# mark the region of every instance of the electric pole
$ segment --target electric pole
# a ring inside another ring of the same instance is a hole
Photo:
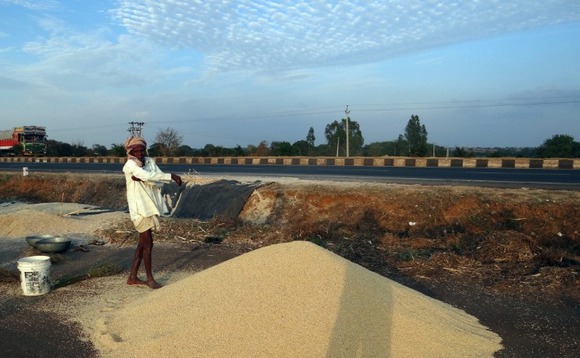
[[[143,127],[145,123],[143,122],[129,122],[130,127],[128,130],[128,132],[130,132],[132,137],[142,137],[142,127]]]
[[[345,113],[346,115],[346,156],[348,159],[349,155],[349,115],[350,111],[348,109],[348,105],[346,105]]]

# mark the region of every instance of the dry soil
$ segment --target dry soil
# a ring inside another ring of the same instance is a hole
[[[217,218],[206,221],[191,219],[165,219],[163,231],[156,236],[155,261],[159,281],[168,286],[196,272],[258,248],[295,241],[309,241],[369,270],[463,310],[501,337],[504,348],[494,355],[498,357],[546,356],[575,357],[580,352],[580,288],[578,277],[580,270],[580,192],[569,191],[404,185],[383,183],[324,182],[268,178],[251,196],[236,220]],[[114,310],[148,291],[123,285],[136,236],[125,212],[123,177],[111,175],[32,175],[4,174],[0,179],[0,197],[3,202],[0,215],[2,297],[0,303],[3,337],[13,337],[0,343],[0,356],[40,356],[47,351],[52,356],[72,357],[80,346],[89,356],[98,354],[81,322],[84,311],[103,312]],[[24,236],[38,232],[63,234],[76,239],[69,253],[54,255],[52,273],[57,279],[54,291],[41,297],[22,298],[14,269],[15,259],[35,253],[23,243]],[[189,177],[190,185],[201,185],[221,178]]]

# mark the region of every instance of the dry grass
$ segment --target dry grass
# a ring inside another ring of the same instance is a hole
[[[375,184],[293,182],[264,185],[258,189],[259,195],[251,196],[238,220],[165,219],[164,230],[155,238],[159,240],[175,240],[196,245],[209,245],[216,240],[244,251],[263,246],[295,240],[312,241],[380,274],[400,274],[414,279],[435,282],[439,280],[466,282],[484,286],[487,290],[515,295],[532,295],[546,299],[565,299],[580,303],[580,193],[571,191],[525,190],[443,186],[415,186]],[[123,177],[111,175],[37,175],[26,177],[4,173],[0,178],[0,199],[5,200],[23,200],[33,202],[75,202],[119,209],[126,207]],[[100,233],[102,237],[120,246],[133,239],[131,222],[127,221]],[[267,214],[259,224],[242,219],[257,209]]]

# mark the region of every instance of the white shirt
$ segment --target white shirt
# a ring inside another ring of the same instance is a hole
[[[154,215],[163,216],[170,212],[161,194],[161,188],[163,184],[171,182],[171,174],[162,172],[153,159],[149,157],[144,158],[145,163],[143,167],[139,167],[136,161],[128,159],[123,168],[126,180],[127,199],[131,220],[134,221],[142,217],[149,217]],[[136,181],[131,178],[133,175],[142,181]]]

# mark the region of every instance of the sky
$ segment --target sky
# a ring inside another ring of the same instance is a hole
[[[231,148],[279,141],[294,142],[305,139],[310,128],[314,128],[315,145],[326,144],[325,126],[348,116],[359,124],[365,144],[396,140],[414,114],[427,129],[429,143],[447,147],[538,147],[554,135],[570,135],[580,142],[580,0],[469,0],[447,1],[421,0],[346,1],[232,0],[0,0],[0,130],[26,125],[46,126],[49,139],[86,146],[122,144],[129,136],[129,122],[143,122],[143,136],[151,145],[159,132],[170,128],[182,136],[182,144],[201,149],[207,144]]]

